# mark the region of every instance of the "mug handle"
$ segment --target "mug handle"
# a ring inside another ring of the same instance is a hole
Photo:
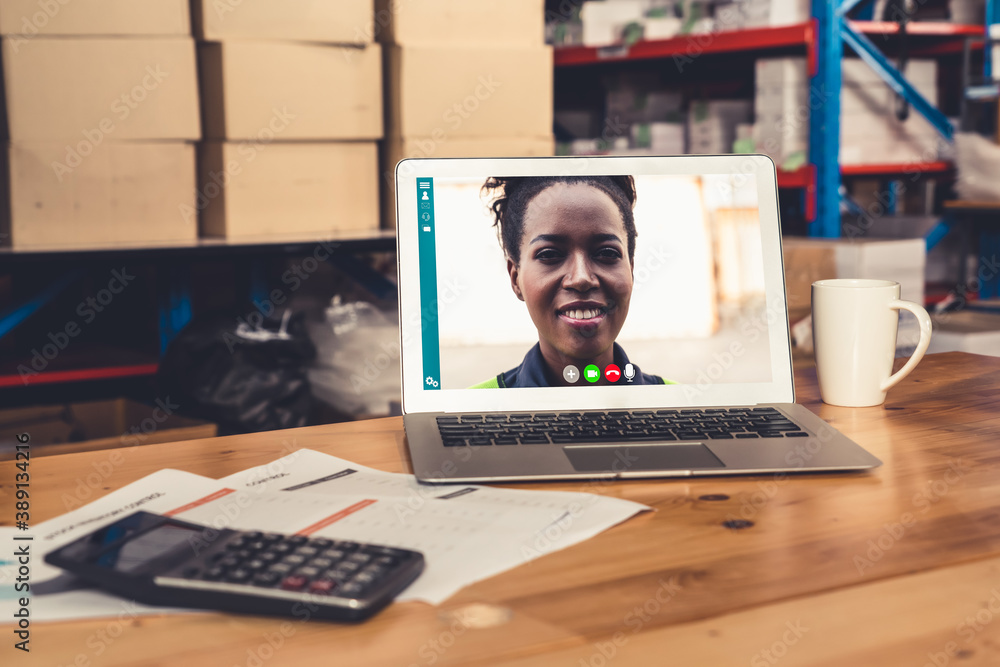
[[[932,331],[932,324],[927,311],[917,303],[896,299],[889,302],[888,307],[892,309],[904,309],[914,314],[918,320],[920,328],[920,337],[915,350],[904,366],[882,383],[879,391],[886,392],[909,374],[916,366],[923,357],[929,345]]]

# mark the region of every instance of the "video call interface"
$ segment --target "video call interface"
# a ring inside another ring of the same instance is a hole
[[[778,322],[767,314],[756,179],[740,174],[708,174],[697,176],[679,175],[516,177],[495,176],[418,178],[416,190],[419,246],[423,390],[508,389],[544,387],[650,386],[770,382],[771,374],[768,327]]]

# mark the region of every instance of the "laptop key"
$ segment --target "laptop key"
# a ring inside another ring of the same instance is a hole
[[[468,439],[468,444],[471,446],[489,446],[493,444],[492,439],[485,437],[474,437]]]
[[[721,432],[712,433],[708,434],[708,439],[733,439],[734,437],[733,433]]]
[[[505,436],[501,437],[494,438],[495,445],[514,445],[518,444],[518,440],[516,437]]]
[[[785,433],[785,437],[808,437],[808,434],[804,432],[799,431],[797,432],[787,432]]]
[[[756,433],[739,433],[735,434],[735,438],[740,439],[759,438],[760,436]]]
[[[546,436],[542,435],[533,435],[529,436],[522,436],[520,439],[522,444],[549,444],[549,440]]]

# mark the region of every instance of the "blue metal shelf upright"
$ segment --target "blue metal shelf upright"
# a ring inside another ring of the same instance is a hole
[[[849,47],[876,72],[885,83],[931,123],[945,141],[950,141],[955,131],[950,121],[915,89],[869,38],[847,20],[847,14],[866,0],[812,0],[812,11],[817,27],[817,65],[810,83],[814,102],[810,115],[809,153],[816,172],[816,215],[808,230],[811,236],[840,237],[841,171],[839,164],[840,142],[840,96],[842,84],[841,63],[845,45]],[[1000,22],[1000,2],[987,0],[986,23]],[[987,77],[990,65],[989,42],[984,45]]]

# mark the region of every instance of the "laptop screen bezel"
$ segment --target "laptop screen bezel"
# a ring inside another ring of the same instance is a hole
[[[404,413],[432,412],[513,411],[727,406],[794,402],[794,386],[782,256],[775,166],[771,159],[763,155],[744,154],[715,156],[699,155],[662,157],[610,156],[521,158],[453,158],[405,159],[396,165],[395,175],[402,393]],[[760,220],[771,378],[767,383],[704,383],[697,385],[560,387],[512,389],[454,389],[424,390],[422,344],[417,179],[501,175],[505,176],[612,175],[680,175],[727,174],[742,175],[756,182]]]

